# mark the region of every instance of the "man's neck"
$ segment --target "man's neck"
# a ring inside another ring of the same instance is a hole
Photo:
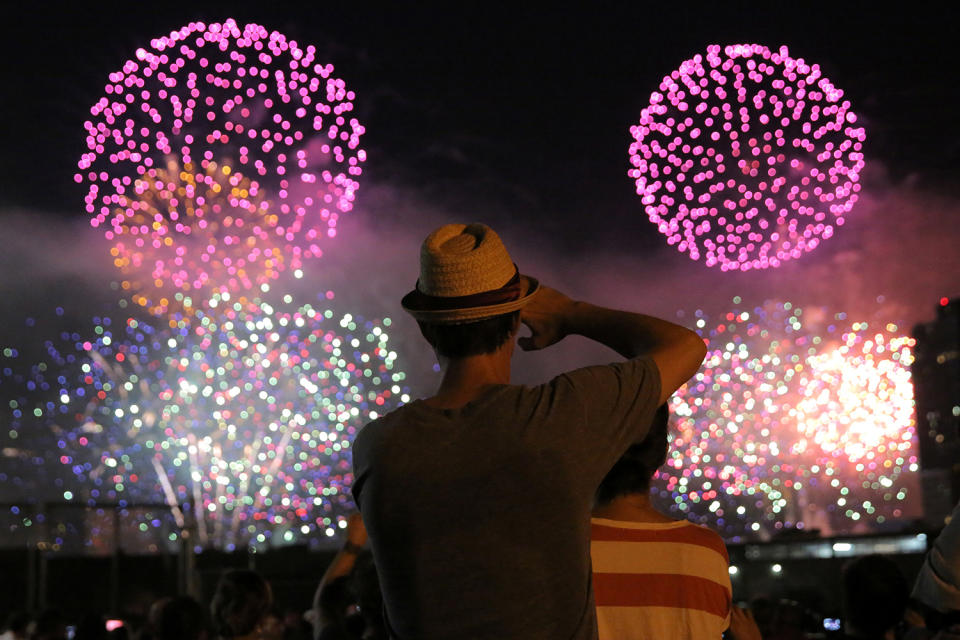
[[[436,394],[424,400],[425,403],[436,408],[459,408],[472,401],[492,386],[510,384],[510,363],[511,349],[503,348],[492,353],[453,359],[444,359],[440,362],[443,367],[443,376]]]
[[[593,509],[592,517],[635,522],[660,523],[674,522],[675,520],[662,514],[653,507],[648,493],[643,492],[623,495],[617,497],[607,504]]]

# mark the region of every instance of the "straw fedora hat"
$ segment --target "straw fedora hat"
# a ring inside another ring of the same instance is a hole
[[[420,273],[416,288],[401,299],[403,308],[417,320],[438,324],[463,324],[517,311],[525,306],[540,289],[537,279],[520,274],[497,233],[483,223],[444,225],[431,233],[421,246]]]

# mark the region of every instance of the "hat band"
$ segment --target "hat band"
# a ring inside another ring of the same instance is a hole
[[[405,306],[427,311],[451,310],[490,306],[511,302],[520,299],[524,294],[525,283],[521,280],[519,271],[516,271],[513,277],[501,288],[489,291],[463,296],[434,296],[422,293],[419,289],[419,279],[415,288],[404,301]]]

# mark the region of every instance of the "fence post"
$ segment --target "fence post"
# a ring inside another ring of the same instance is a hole
[[[27,548],[27,565],[26,588],[26,607],[27,611],[37,611],[38,576],[38,552],[35,541],[32,543],[28,541]]]
[[[37,550],[39,557],[39,570],[37,608],[40,610],[47,608],[47,593],[48,571],[49,557],[46,551]]]
[[[113,541],[110,565],[110,574],[109,587],[110,591],[109,600],[109,604],[112,615],[120,615],[119,605],[120,557],[119,559],[120,549],[120,522],[119,507],[114,507],[113,512]]]

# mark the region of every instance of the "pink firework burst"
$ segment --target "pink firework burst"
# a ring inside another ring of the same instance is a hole
[[[364,128],[352,114],[354,95],[333,73],[333,65],[318,63],[314,46],[303,46],[261,26],[227,20],[219,24],[193,23],[154,40],[109,77],[104,96],[90,108],[91,118],[84,123],[88,151],[79,159],[75,181],[88,184],[85,202],[93,226],[104,229],[119,267],[145,267],[137,276],[149,286],[184,291],[252,289],[274,278],[282,268],[298,274],[304,259],[321,256],[323,239],[335,237],[338,216],[352,209],[365,152],[359,147]]]
[[[858,200],[859,178],[864,166],[863,143],[866,135],[843,92],[823,75],[819,66],[791,56],[785,45],[775,52],[760,44],[710,45],[705,55],[697,54],[664,78],[631,132],[629,177],[633,178],[649,218],[678,250],[725,271],[771,268],[809,252],[834,233]]]

